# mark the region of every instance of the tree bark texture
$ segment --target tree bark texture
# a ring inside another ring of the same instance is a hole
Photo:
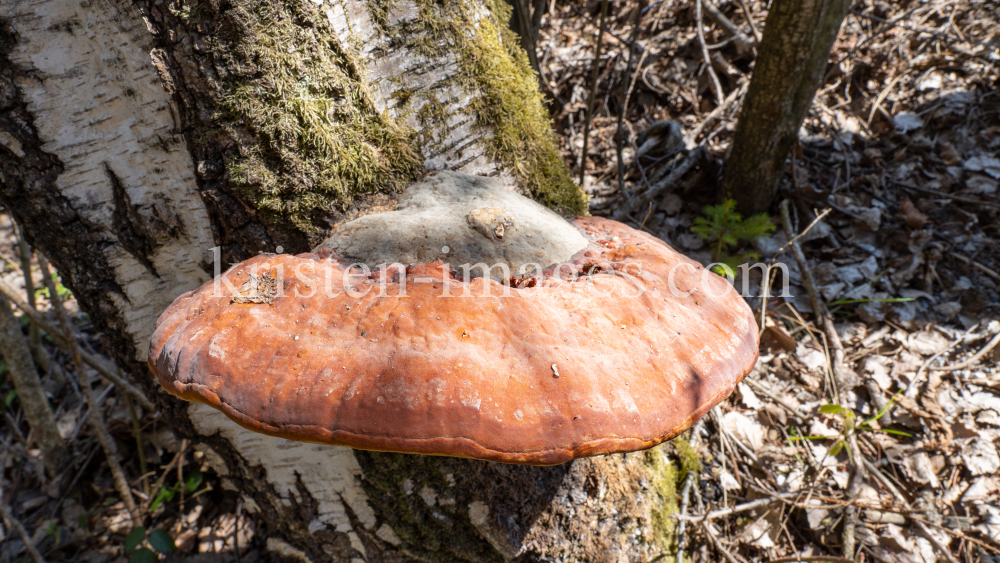
[[[750,85],[744,101],[732,146],[722,180],[723,197],[735,199],[739,211],[745,215],[764,212],[770,207],[785,171],[785,163],[825,71],[831,49],[850,5],[850,0],[774,0],[768,14]]]
[[[212,279],[214,247],[221,247],[222,266],[283,245],[285,252],[304,252],[340,222],[392,207],[398,190],[427,170],[449,169],[500,177],[513,188],[566,213],[584,212],[585,200],[560,160],[528,59],[506,26],[510,8],[498,0],[461,0],[456,2],[348,0],[6,0],[0,4],[0,200],[26,229],[30,244],[49,257],[104,335],[103,345],[157,403],[162,416],[182,438],[190,438],[267,529],[260,531],[274,560],[357,561],[651,560],[670,549],[676,482],[684,478],[664,446],[645,452],[588,459],[550,468],[509,466],[461,459],[378,453],[290,441],[249,432],[207,406],[179,401],[160,390],[146,368],[148,344],[158,315],[175,297]]]

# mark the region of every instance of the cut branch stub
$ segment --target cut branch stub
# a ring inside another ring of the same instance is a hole
[[[754,365],[757,355],[757,329],[752,311],[726,281],[649,236],[607,219],[580,217],[568,222],[492,180],[442,172],[406,189],[398,209],[347,223],[315,252],[299,255],[262,255],[233,267],[219,279],[178,298],[161,316],[151,343],[149,364],[164,388],[181,398],[211,404],[248,429],[288,438],[375,450],[468,457],[511,463],[550,465],[579,457],[648,448],[681,433],[725,397]],[[276,272],[277,294],[271,303],[233,303],[233,291],[263,272]],[[496,223],[517,225],[503,237],[487,236],[477,226]],[[466,219],[472,210],[488,210],[486,223]],[[444,255],[467,267],[463,276],[440,258]],[[470,276],[469,262],[486,265],[479,278]]]

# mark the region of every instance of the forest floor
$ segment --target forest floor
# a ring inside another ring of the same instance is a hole
[[[706,264],[731,255],[749,255],[788,266],[773,282],[774,295],[788,282],[788,297],[768,299],[760,362],[734,395],[695,428],[692,438],[704,461],[701,472],[684,477],[687,493],[676,522],[685,528],[681,545],[687,561],[769,561],[1000,562],[1000,368],[1000,247],[1000,159],[1000,13],[991,1],[855,2],[835,46],[826,76],[801,133],[778,200],[789,200],[790,226],[806,260],[797,262],[775,205],[772,234],[721,249],[690,229],[715,201],[715,184],[733,135],[766,12],[766,2],[746,0],[714,3],[725,20],[704,12],[704,38],[722,91],[714,91],[697,32],[695,1],[611,2],[590,129],[584,182],[594,215],[613,216],[651,233]],[[0,428],[0,502],[9,507],[47,560],[124,563],[136,549],[166,550],[161,533],[130,544],[131,521],[117,492],[78,388],[44,377],[61,432],[71,446],[73,462],[62,479],[48,480],[7,374],[0,383],[4,422]],[[198,563],[266,561],[263,539],[230,483],[212,472],[199,448],[180,441],[150,412],[92,370],[85,370],[150,530],[166,531],[177,549],[162,559]],[[538,50],[542,77],[566,162],[579,175],[600,2],[553,3],[542,21]],[[9,259],[0,277],[24,292],[16,234],[8,218],[0,216],[0,256]],[[0,562],[29,560],[23,540],[5,525],[0,536]],[[66,296],[84,347],[95,353],[101,334]],[[44,338],[42,344],[66,370],[73,365],[67,352]],[[813,311],[828,308],[835,330],[827,330]],[[753,269],[747,289],[759,295],[762,275]],[[844,557],[844,542],[854,542],[856,557]],[[33,284],[42,282],[37,262],[31,261]],[[46,294],[39,294],[38,310],[50,309]],[[726,25],[743,34],[734,40]]]
[[[777,203],[770,218],[776,229],[769,235],[722,248],[690,228],[718,201],[715,186],[732,139],[766,13],[766,2],[738,0],[714,4],[723,17],[711,16],[703,0],[704,42],[710,53],[711,70],[704,63],[694,0],[613,4],[608,17],[587,147],[585,185],[594,215],[608,215],[645,230],[707,265],[734,255],[787,265],[774,281],[771,294],[779,294],[787,278],[790,297],[769,299],[760,362],[734,395],[707,417],[698,439],[704,465],[686,504],[686,556],[695,561],[875,561],[909,563],[1000,561],[1000,456],[996,450],[1000,429],[1000,297],[1000,190],[1000,90],[1000,11],[984,1],[855,2],[834,47],[825,77],[799,136],[778,200],[789,200],[791,231],[807,231],[798,241],[806,260],[800,265],[788,245]],[[601,2],[552,4],[540,30],[539,61],[566,161],[578,176]],[[834,330],[826,330],[813,312],[816,306],[830,310]],[[760,295],[761,273],[753,269],[745,295]],[[697,163],[685,174],[670,174],[692,159]],[[747,299],[759,314],[762,299]],[[713,90],[713,70],[722,89]],[[805,288],[810,278],[816,299]],[[856,547],[845,555],[845,540]]]

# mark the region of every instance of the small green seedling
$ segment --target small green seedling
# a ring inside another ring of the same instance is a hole
[[[46,535],[53,537],[56,545],[61,543],[62,532],[62,528],[55,521],[51,521],[48,525],[45,530]]]
[[[844,424],[844,430],[835,443],[828,451],[828,456],[834,457],[842,450],[846,449],[849,458],[853,461],[853,453],[850,446],[850,438],[857,433],[862,431],[877,432],[911,437],[911,434],[901,431],[890,429],[876,429],[870,425],[887,413],[901,391],[898,391],[875,415],[858,423],[856,414],[852,410],[836,404],[823,405],[820,409],[820,413],[838,415]],[[826,436],[792,436],[791,440],[825,440]]]
[[[57,273],[52,273],[51,275],[59,297],[64,301],[65,301],[72,296],[72,292],[61,283]],[[47,286],[42,286],[35,290],[35,295],[43,295],[46,299],[51,299],[50,293]]]
[[[713,261],[727,265],[734,271],[740,264],[760,257],[756,251],[735,255],[729,255],[731,247],[735,247],[742,241],[750,241],[774,230],[775,226],[766,214],[757,214],[745,219],[735,210],[736,202],[727,198],[722,204],[703,208],[704,216],[695,219],[691,231],[703,238],[716,244],[713,250]],[[720,271],[725,269],[717,267]]]
[[[152,530],[147,536],[145,527],[136,527],[127,535],[124,546],[126,555],[131,554],[129,563],[155,563],[158,559],[157,553],[166,554],[176,551],[176,546],[172,537],[166,532],[162,530]],[[145,539],[152,549],[140,546]]]
[[[165,487],[161,489],[150,506],[150,512],[155,511],[161,505],[172,500],[176,494],[180,493],[182,486],[189,493],[194,493],[203,481],[203,475],[199,472],[195,472],[187,476],[183,484],[179,482],[175,483],[173,487]]]

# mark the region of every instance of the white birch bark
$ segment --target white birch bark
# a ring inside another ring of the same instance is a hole
[[[153,62],[154,36],[138,8],[127,0],[2,0],[0,16],[16,33],[16,42],[7,56],[17,70],[14,80],[40,144],[37,149],[58,159],[62,167],[51,186],[25,187],[25,194],[51,189],[86,227],[113,290],[87,297],[93,303],[111,304],[131,367],[144,363],[157,316],[175,297],[209,280],[206,268],[216,243],[211,216],[198,189],[197,166],[180,131],[180,111]],[[220,473],[242,488],[248,510],[267,511],[286,538],[272,537],[267,548],[292,559],[371,561],[405,543],[373,506],[362,484],[362,467],[351,449],[293,442],[248,432],[208,406],[192,405],[186,411],[195,433],[205,441],[199,446]],[[662,550],[652,518],[658,501],[648,453],[579,462],[556,470],[490,467],[495,474],[550,481],[551,499],[527,521],[500,522],[504,507],[478,500],[452,512],[471,523],[480,536],[469,540],[493,547],[491,558],[509,559],[528,551],[554,558],[599,556],[611,560],[650,558]],[[511,178],[488,157],[484,144],[490,133],[476,129],[466,110],[471,94],[453,85],[443,87],[456,65],[455,56],[446,52],[433,60],[403,47],[387,54],[377,48],[385,39],[362,0],[313,0],[335,29],[342,44],[354,50],[364,65],[364,85],[374,104],[435,142],[424,145],[426,169],[451,169]],[[425,132],[413,112],[403,115],[394,106],[394,93],[402,90],[434,96],[447,115]],[[443,510],[453,493],[426,487],[406,491],[406,480],[397,494],[410,498],[420,496],[428,511]],[[14,134],[0,130],[1,156],[21,159],[31,147]],[[410,0],[400,0],[388,13],[390,27],[418,16],[417,6]],[[314,519],[295,522],[300,507],[311,505]],[[348,541],[309,542],[322,531]],[[51,241],[42,251],[58,255],[60,243]],[[124,226],[141,231],[145,241],[140,244]],[[254,468],[262,469],[263,481],[248,477]],[[161,395],[158,400],[164,406],[178,400]],[[73,275],[73,268],[59,263],[64,275]],[[0,177],[0,183],[19,180]]]

